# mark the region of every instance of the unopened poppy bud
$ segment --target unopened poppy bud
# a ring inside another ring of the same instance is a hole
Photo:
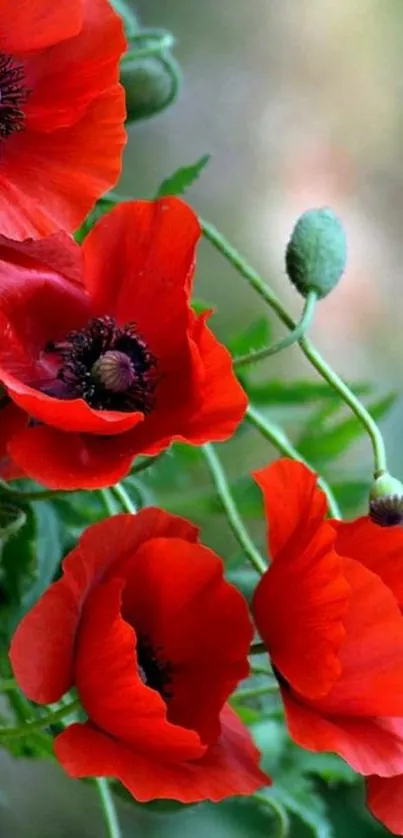
[[[150,117],[166,108],[175,98],[178,86],[178,78],[173,71],[174,63],[172,58],[167,61],[152,57],[137,60],[133,56],[133,60],[129,58],[122,62],[120,77],[121,82],[125,90],[126,96],[127,122],[131,122]]]
[[[336,286],[345,270],[347,254],[346,235],[341,222],[331,209],[323,208],[308,210],[301,215],[295,226],[286,250],[286,271],[291,281],[300,293],[305,297],[309,291],[315,291],[318,298],[323,298]]]
[[[386,473],[376,478],[370,492],[370,505],[369,514],[372,521],[380,526],[388,527],[397,525],[403,523],[403,483]]]

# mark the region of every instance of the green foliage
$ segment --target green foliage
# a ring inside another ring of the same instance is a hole
[[[206,153],[194,163],[188,166],[179,168],[169,177],[163,181],[158,190],[157,197],[172,195],[180,195],[185,193],[189,188],[200,176],[202,172],[209,162],[211,155]]]
[[[363,435],[363,426],[355,416],[348,416],[328,426],[321,421],[322,415],[314,415],[306,424],[297,442],[297,448],[304,457],[310,461],[313,466],[318,468],[341,455],[355,442]],[[390,394],[370,403],[368,409],[374,419],[379,421],[389,412],[396,400],[396,394]],[[315,428],[320,428],[320,433],[315,433]]]

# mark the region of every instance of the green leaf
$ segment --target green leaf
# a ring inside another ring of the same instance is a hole
[[[332,481],[332,489],[337,501],[342,509],[343,513],[355,513],[365,501],[368,501],[369,487],[368,480],[360,480],[337,482]]]
[[[172,195],[179,195],[184,193],[199,177],[211,158],[211,154],[205,154],[195,163],[185,167],[180,168],[169,177],[163,181],[158,190],[157,197]]]
[[[251,400],[257,405],[279,405],[288,404],[290,405],[311,403],[321,400],[331,401],[333,403],[339,403],[340,397],[327,383],[308,381],[303,381],[288,382],[281,380],[273,380],[263,383],[254,383],[244,376],[246,379],[246,388]],[[364,383],[352,385],[352,388],[356,395],[363,395],[371,391],[371,385]]]
[[[328,785],[332,786],[343,785],[353,785],[357,783],[359,778],[349,766],[348,764],[335,754],[329,753],[316,753],[304,750],[296,747],[293,751],[294,764],[302,773],[317,776],[326,781]]]
[[[9,611],[18,606],[25,591],[34,578],[35,570],[35,549],[36,523],[33,511],[29,505],[25,505],[23,509],[25,520],[23,525],[6,541],[1,550],[0,577],[0,603]]]
[[[353,415],[333,425],[328,429],[321,427],[317,433],[317,422],[309,420],[296,446],[302,455],[314,466],[319,466],[326,462],[339,456],[343,453],[358,439],[365,434],[365,430],[361,422]],[[368,409],[374,419],[378,421],[387,414],[396,401],[396,394],[390,394],[370,404]]]
[[[270,323],[266,317],[259,317],[246,329],[241,333],[228,341],[227,346],[233,356],[238,357],[245,355],[254,350],[260,349],[269,343],[271,332]]]
[[[34,583],[25,594],[23,598],[23,611],[28,610],[37,600],[53,580],[58,569],[63,555],[63,526],[57,511],[51,503],[40,502],[34,505],[34,513],[36,525],[36,558],[35,579]]]

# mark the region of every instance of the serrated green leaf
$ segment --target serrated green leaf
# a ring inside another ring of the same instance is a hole
[[[169,177],[164,180],[160,186],[157,193],[157,197],[172,195],[179,195],[184,194],[187,189],[199,178],[202,172],[209,162],[211,155],[206,153],[194,163],[188,166],[179,168]]]
[[[274,785],[267,791],[267,796],[272,798],[285,808],[288,812],[292,813],[302,820],[316,838],[334,838],[334,831],[329,821],[325,802],[315,788],[313,783],[306,777],[290,770],[281,780],[277,777]]]
[[[328,428],[322,426],[318,431],[317,422],[308,421],[302,434],[296,446],[301,454],[313,465],[317,467],[330,460],[336,458],[346,451],[349,447],[366,432],[362,424],[355,416],[350,416]],[[396,401],[396,394],[391,394],[373,402],[368,409],[373,418],[378,421],[387,414]]]
[[[0,544],[5,542],[9,538],[14,535],[25,525],[27,517],[24,509],[7,501],[1,501],[0,506]]]

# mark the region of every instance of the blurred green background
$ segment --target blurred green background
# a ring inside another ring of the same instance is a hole
[[[311,333],[329,361],[348,379],[371,380],[380,393],[401,389],[403,307],[400,303],[403,250],[403,165],[401,156],[403,71],[403,6],[400,0],[253,0],[246,4],[243,0],[139,0],[135,5],[142,25],[169,28],[179,40],[175,52],[184,70],[184,85],[178,104],[158,117],[130,126],[121,191],[139,197],[152,197],[163,177],[210,151],[213,160],[187,196],[195,209],[221,229],[281,293],[296,316],[301,302],[286,280],[283,265],[284,246],[298,214],[310,206],[331,205],[344,221],[349,241],[349,268],[337,291],[321,303]],[[95,794],[88,785],[70,782],[55,766],[32,764],[5,756],[0,759],[0,838],[102,838],[104,829]],[[122,803],[121,814],[124,838],[174,838],[191,834],[196,838],[271,838],[276,836],[276,825],[265,813],[243,801],[216,806],[195,806],[179,814],[154,813]],[[211,325],[221,337],[229,340],[258,316],[269,316],[274,337],[282,330],[242,279],[205,242],[201,243],[195,295],[218,307]],[[365,818],[361,791],[343,786],[325,792],[337,838],[370,838],[387,834]],[[248,436],[222,451],[230,474],[247,474],[251,467],[265,464],[274,454],[269,445]],[[296,348],[270,361],[257,373],[257,380],[270,376],[285,382],[316,377]],[[399,400],[384,425],[393,473],[403,478],[403,449],[400,443],[403,407]],[[337,465],[340,480],[349,468],[352,477],[369,474],[370,453],[366,439]],[[228,556],[227,531],[220,519],[202,513],[206,539]],[[288,411],[284,420],[292,436],[298,435],[299,411]],[[300,823],[292,827],[292,838],[306,838],[310,835]],[[261,540],[261,524],[255,523]]]

